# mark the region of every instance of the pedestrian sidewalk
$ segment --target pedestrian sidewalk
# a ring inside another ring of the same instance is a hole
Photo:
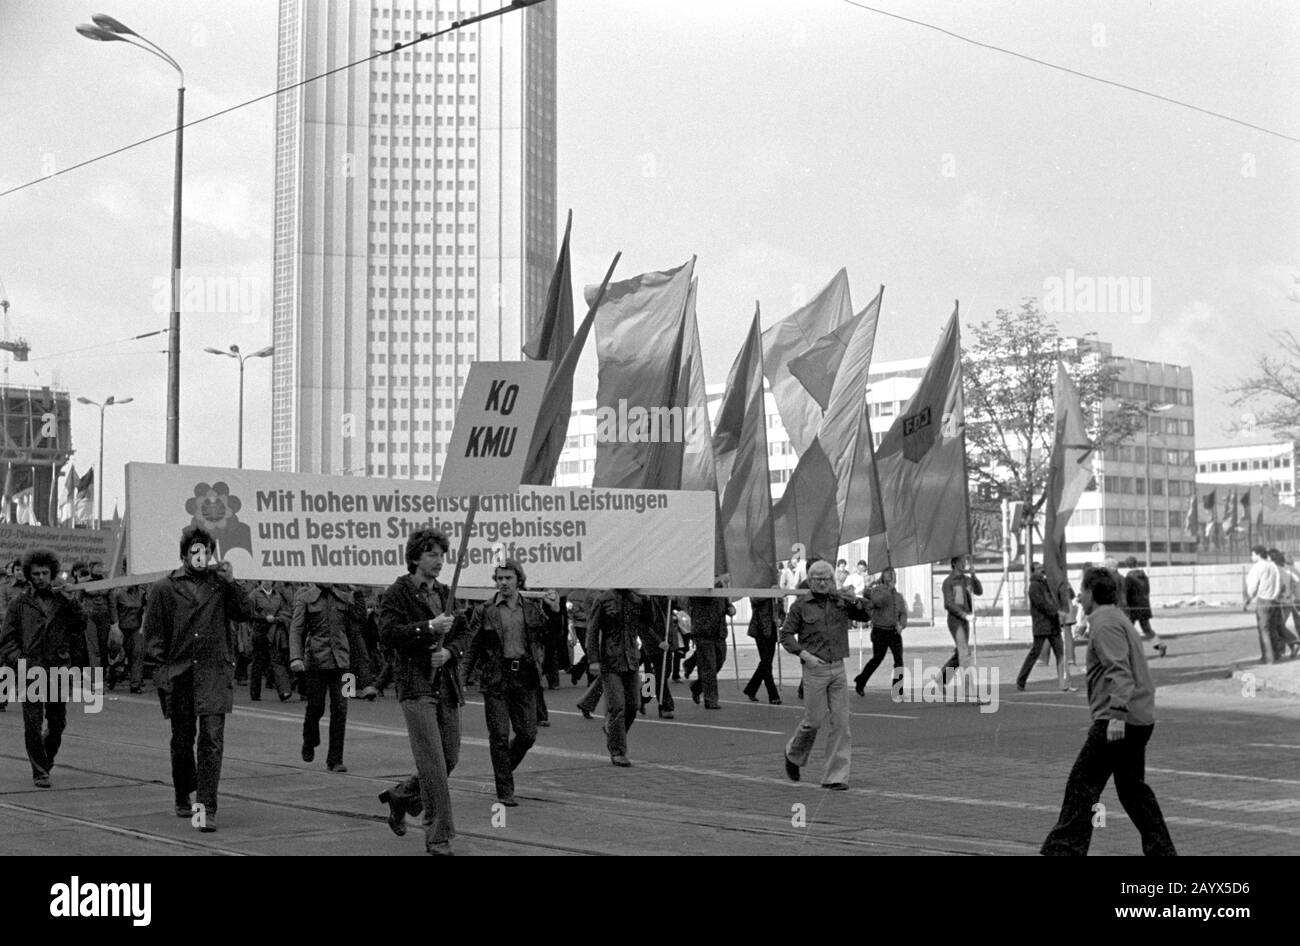
[[[1300,659],[1293,659],[1265,666],[1257,661],[1239,661],[1234,666],[1233,678],[1239,680],[1251,680],[1256,688],[1292,695],[1300,695]]]

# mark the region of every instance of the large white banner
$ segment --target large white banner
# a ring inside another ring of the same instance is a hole
[[[387,585],[406,570],[404,548],[407,535],[423,526],[442,529],[452,546],[443,575],[448,581],[471,501],[468,497],[438,498],[436,483],[155,464],[127,464],[128,563],[132,575],[168,571],[180,566],[178,543],[183,527],[203,523],[216,538],[218,557],[232,563],[237,578]],[[490,587],[493,562],[502,557],[516,558],[525,567],[530,587],[710,589],[713,582],[714,499],[712,492],[523,487],[514,493],[483,496],[467,548],[461,582],[468,587]]]

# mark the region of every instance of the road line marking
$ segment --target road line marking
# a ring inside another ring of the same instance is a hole
[[[32,815],[50,818],[119,835],[124,835],[142,840],[155,841],[192,851],[203,851],[231,856],[249,856],[246,852],[238,851],[207,844],[192,840],[174,838],[141,829],[124,828],[98,821],[53,812],[43,809],[5,802],[0,802],[0,808]]]
[[[1211,778],[1290,785],[1300,785],[1300,780],[1219,773],[1190,770],[1179,770],[1163,768],[1155,768],[1148,766],[1147,771],[1207,778]]]
[[[1282,744],[1257,744],[1247,744],[1247,747],[1272,748],[1279,748],[1300,750],[1300,745]]]

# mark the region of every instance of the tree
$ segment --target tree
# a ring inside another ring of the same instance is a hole
[[[1085,415],[1090,419],[1088,434],[1094,450],[1121,443],[1143,428],[1151,405],[1116,398],[1112,395],[1120,368],[1086,341],[1096,333],[1085,334],[1081,345],[1063,339],[1055,323],[1040,312],[1037,299],[1027,297],[1016,310],[998,309],[993,320],[978,324],[966,337],[971,342],[963,352],[964,393],[970,485],[974,493],[998,500],[1003,498],[1023,501],[1026,521],[1032,523],[1043,502],[1055,429],[1053,391],[1057,360],[1062,361],[1078,388]],[[1032,526],[1025,549],[1026,576],[1032,556]]]
[[[1272,333],[1270,351],[1258,354],[1255,363],[1255,374],[1243,379],[1235,386],[1225,389],[1225,393],[1232,396],[1231,405],[1236,406],[1249,406],[1252,412],[1244,427],[1262,427],[1288,439],[1300,439],[1300,338],[1290,331]]]

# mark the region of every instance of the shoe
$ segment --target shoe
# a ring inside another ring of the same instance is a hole
[[[302,747],[301,756],[303,761],[309,763],[314,760],[314,748],[305,745]]]
[[[864,685],[855,683],[855,690],[856,694],[860,697],[865,697]]]
[[[674,712],[670,710],[662,710],[662,708],[659,712],[659,718],[664,719],[674,719]]]
[[[792,781],[798,782],[801,778],[800,767],[792,762],[783,754],[783,759],[786,776]]]
[[[128,691],[132,694],[139,694],[143,692],[143,686],[131,686]]]
[[[261,701],[261,695],[257,696],[250,696],[249,698],[250,702],[254,702]]]
[[[631,767],[632,764],[625,755],[620,754],[611,755],[611,760],[612,764],[618,767]]]
[[[701,703],[702,685],[697,681],[693,681],[690,687],[690,690],[693,701],[697,705]]]
[[[821,787],[833,791],[846,791],[850,788],[846,783],[840,782],[835,782],[831,783],[823,783]]]
[[[589,720],[593,718],[591,712],[580,705],[576,706],[582,714],[583,718]]]
[[[506,807],[518,807],[518,802],[513,795],[509,795],[505,796],[499,796],[498,799],[499,803]]]
[[[51,788],[51,783],[48,775],[41,775],[33,777],[33,783],[35,787],[42,788]]]
[[[199,826],[200,833],[213,833],[217,831],[217,824],[214,810],[206,813]]]
[[[1062,692],[1077,692],[1078,688],[1075,686],[1070,684],[1066,684],[1061,687]]]
[[[176,798],[174,804],[174,810],[177,817],[186,818],[190,818],[193,812],[190,798],[188,795],[183,798]]]
[[[782,705],[782,701],[780,697],[776,697],[774,698],[770,698],[768,702],[771,705]]]
[[[378,697],[379,693],[378,689],[373,686],[367,686],[361,691],[360,698],[372,702]]]
[[[550,727],[551,723],[548,719],[546,720],[539,720],[537,724],[540,727]]]
[[[1025,689],[1025,684],[1018,682],[1017,681],[1016,686],[1017,690],[1023,692]]]
[[[286,702],[290,700],[292,693],[290,692],[282,692],[278,695],[281,702]]]
[[[348,772],[348,769],[344,763],[341,762],[333,764],[327,764],[328,771],[334,773],[344,773]]]
[[[1162,643],[1155,645],[1155,649],[1159,652],[1159,656],[1163,659],[1166,655],[1167,651],[1167,645]]]
[[[749,702],[755,703],[759,702],[756,696],[747,692],[744,695],[746,696]]]
[[[433,856],[454,856],[455,852],[451,847],[450,843],[444,841],[443,843],[434,845],[427,848],[428,853]]]
[[[386,790],[378,795],[378,799],[389,807],[390,811],[387,820],[389,827],[395,835],[400,837],[406,835],[405,813],[401,804],[391,797],[390,791]]]
[[[709,710],[721,710],[722,707],[718,704],[714,704],[704,703],[704,709]]]

